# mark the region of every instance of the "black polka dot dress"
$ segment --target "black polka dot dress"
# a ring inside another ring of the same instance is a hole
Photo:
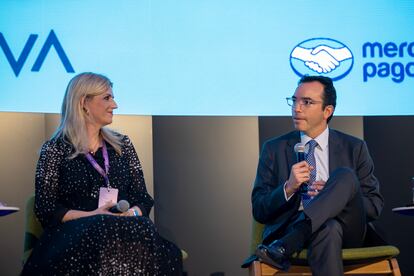
[[[125,217],[106,215],[97,215],[80,218],[62,223],[62,218],[68,210],[74,210],[91,211],[97,208],[100,188],[105,186],[105,180],[92,166],[83,154],[73,159],[69,158],[72,152],[72,146],[60,139],[52,139],[44,144],[41,151],[36,173],[35,188],[35,212],[45,230],[22,271],[22,275],[182,275],[182,258],[180,249],[172,243],[162,238],[158,233],[153,223],[148,217],[150,210],[153,205],[153,200],[147,192],[140,163],[134,148],[128,137],[123,137],[122,155],[118,155],[112,147],[107,143],[110,167],[108,175],[111,187],[119,189],[118,200],[125,199],[133,206],[137,206],[143,211],[143,216],[137,217]],[[101,149],[93,156],[100,166],[104,168],[104,160]]]

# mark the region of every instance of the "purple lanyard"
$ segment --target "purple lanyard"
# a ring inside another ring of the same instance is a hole
[[[87,152],[86,157],[93,167],[104,177],[106,185],[107,185],[108,189],[110,188],[108,173],[109,171],[109,159],[107,150],[106,145],[104,140],[103,142],[103,147],[102,147],[104,162],[105,168],[105,172],[102,168],[93,157],[89,152],[88,154]]]

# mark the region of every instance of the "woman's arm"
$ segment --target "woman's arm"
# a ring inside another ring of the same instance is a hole
[[[128,195],[130,203],[136,208],[139,213],[145,216],[149,216],[150,211],[154,203],[152,197],[148,194],[145,183],[141,164],[138,157],[134,147],[128,137],[125,137],[124,140],[123,153],[128,161],[129,167],[130,172],[132,176],[132,184],[129,188]]]
[[[57,140],[51,140],[44,143],[41,149],[36,171],[35,180],[35,204],[34,209],[35,213],[43,227],[54,226],[60,224],[62,218],[68,210],[58,202],[59,196],[59,186],[60,168],[63,161],[66,156],[63,143]]]
[[[97,209],[92,211],[88,211],[72,210],[67,211],[65,215],[63,216],[62,221],[63,222],[67,222],[67,221],[89,216],[98,215],[121,215],[119,214],[110,212],[109,209],[110,208],[117,204],[111,202],[109,202]]]

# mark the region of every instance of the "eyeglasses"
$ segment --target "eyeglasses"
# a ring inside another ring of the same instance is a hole
[[[286,100],[288,105],[292,107],[292,108],[295,107],[298,103],[301,107],[305,107],[306,108],[311,106],[312,105],[320,103],[323,103],[323,101],[316,101],[309,98],[306,98],[298,99],[294,97],[287,97]]]

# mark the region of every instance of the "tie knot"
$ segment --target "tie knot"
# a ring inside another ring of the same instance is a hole
[[[318,144],[315,140],[311,140],[307,142],[308,146],[309,146],[309,150],[307,151],[313,151],[314,149]]]

